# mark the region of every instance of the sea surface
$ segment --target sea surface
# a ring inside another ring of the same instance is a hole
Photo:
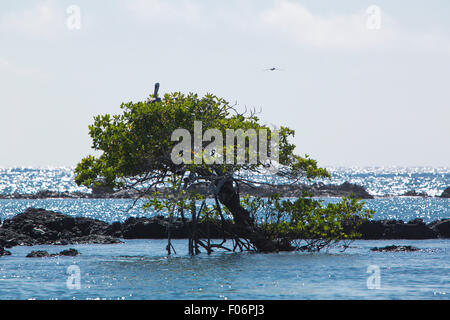
[[[290,253],[268,254],[215,252],[211,255],[202,254],[191,258],[187,253],[187,240],[174,240],[175,254],[167,256],[165,240],[124,240],[123,244],[15,247],[10,249],[12,256],[0,257],[0,299],[211,299],[450,299],[450,239],[416,240],[355,241],[344,251],[339,247],[318,253]],[[424,168],[374,167],[370,168],[328,168],[332,175],[332,180],[322,182],[340,184],[347,181],[363,186],[377,198],[365,201],[365,206],[376,211],[373,219],[397,219],[407,221],[420,217],[426,222],[450,217],[450,200],[435,197],[450,185],[450,168]],[[0,200],[0,220],[10,218],[30,207],[39,207],[71,215],[95,218],[109,222],[122,221],[131,216],[153,216],[155,212],[142,210],[139,203],[131,209],[132,200],[127,199],[40,199],[36,200]],[[73,183],[73,168],[0,168],[0,194],[23,193],[34,193],[40,190],[67,191],[89,191]],[[50,253],[56,253],[68,248],[76,248],[82,255],[75,257],[25,258],[31,250],[46,250]],[[392,245],[415,245],[421,251],[409,252],[373,252],[369,248]],[[431,197],[399,197],[409,190],[427,193]],[[339,200],[330,197],[326,202]]]

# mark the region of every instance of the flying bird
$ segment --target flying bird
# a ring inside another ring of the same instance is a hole
[[[270,67],[272,68],[264,69],[264,71],[283,71],[285,70],[275,67]]]

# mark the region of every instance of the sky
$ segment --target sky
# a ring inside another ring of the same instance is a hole
[[[450,15],[450,3],[446,0],[413,1],[315,0],[203,0],[193,1],[173,0],[23,1],[3,0],[0,6],[0,167],[18,167],[74,166],[92,151],[88,128],[97,114],[119,114],[121,102],[143,101],[152,93],[155,81],[160,83],[160,94],[177,91],[215,94],[242,108],[261,110],[260,117],[263,123],[276,126],[287,126],[295,130],[294,144],[299,155],[308,154],[322,166],[450,166]],[[273,66],[282,70],[265,71]]]

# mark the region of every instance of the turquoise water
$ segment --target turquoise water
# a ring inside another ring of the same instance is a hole
[[[231,299],[443,299],[450,299],[450,253],[448,242],[435,240],[415,241],[356,241],[343,253],[338,251],[314,254],[297,253],[259,254],[241,253],[237,254],[221,253],[191,257],[187,256],[185,239],[173,241],[178,255],[167,257],[165,250],[166,240],[126,240],[124,244],[106,245],[92,245],[16,247],[12,248],[12,257],[0,258],[0,299]],[[32,250],[42,249],[54,253],[70,247],[76,248],[82,255],[75,257],[25,258],[26,254]],[[423,251],[391,253],[371,252],[370,247],[384,245],[403,244],[418,246]],[[67,287],[67,268],[75,264],[80,270],[80,289]],[[367,273],[369,266],[378,266],[380,285],[377,289],[367,285],[371,273]]]
[[[448,300],[450,295],[450,239],[445,239],[418,241],[397,240],[375,241],[356,241],[344,252],[339,248],[315,254],[299,253],[261,254],[216,252],[209,256],[204,254],[194,257],[187,256],[187,240],[177,240],[173,243],[178,254],[168,257],[165,248],[166,240],[125,240],[123,244],[17,247],[11,248],[12,256],[0,257],[0,299],[444,299]],[[444,168],[377,168],[336,168],[332,170],[334,184],[348,181],[364,185],[373,195],[400,194],[412,189],[433,195],[440,194],[450,183],[449,170]],[[0,219],[10,218],[30,207],[39,207],[76,216],[85,216],[100,219],[108,222],[123,221],[130,216],[153,216],[153,212],[143,212],[139,205],[128,211],[132,200],[122,199],[41,199],[37,200],[0,200]],[[63,191],[87,191],[73,184],[73,176],[70,168],[54,168],[38,169],[17,168],[13,169],[0,169],[0,193],[29,193],[44,189]],[[375,219],[400,219],[406,221],[421,217],[427,222],[450,217],[450,200],[437,198],[385,197],[366,201],[366,207],[376,210]],[[56,253],[68,248],[76,248],[82,255],[75,257],[59,257],[32,259],[24,257],[33,250],[46,250],[51,253]],[[415,245],[421,251],[388,253],[370,251],[371,247],[393,245]],[[76,266],[80,272],[79,289],[67,284],[69,266]],[[379,271],[380,288],[371,289],[367,281],[374,275],[366,271],[375,266]]]

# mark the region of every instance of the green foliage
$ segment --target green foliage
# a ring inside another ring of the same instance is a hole
[[[130,189],[144,193],[148,200],[144,207],[172,216],[178,214],[184,215],[185,211],[195,213],[198,219],[218,219],[231,214],[226,207],[222,210],[217,198],[217,189],[211,193],[216,195],[216,205],[205,205],[204,196],[187,191],[191,187],[203,183],[214,189],[222,182],[231,177],[235,183],[243,182],[234,176],[243,169],[256,173],[265,166],[263,162],[238,164],[235,160],[233,164],[225,163],[173,163],[170,152],[180,141],[171,141],[172,133],[177,129],[185,129],[194,137],[194,121],[202,121],[202,134],[209,129],[218,129],[225,139],[227,129],[256,130],[265,129],[270,140],[274,135],[274,131],[262,124],[254,112],[247,115],[240,113],[225,100],[209,94],[202,97],[192,93],[187,95],[177,92],[165,95],[160,101],[149,104],[142,102],[121,104],[122,114],[112,116],[107,114],[96,116],[93,124],[89,126],[89,133],[92,139],[92,148],[100,153],[98,157],[90,155],[81,160],[75,170],[75,180],[77,184],[89,187],[105,186],[118,189]],[[261,211],[266,215],[262,219],[262,227],[267,237],[276,241],[286,241],[296,244],[297,249],[308,250],[319,250],[333,243],[354,238],[358,235],[346,225],[345,221],[353,221],[357,216],[363,219],[370,216],[371,212],[363,209],[363,204],[353,199],[344,198],[341,202],[324,206],[321,201],[311,199],[306,196],[293,201],[282,200],[278,194],[266,199],[243,197],[242,203],[254,221],[261,220]],[[306,155],[302,157],[294,153],[295,145],[288,141],[296,132],[288,128],[281,127],[278,132],[279,136],[279,163],[284,168],[279,174],[289,178],[294,182],[300,179],[311,179],[319,177],[330,177],[329,173]],[[228,147],[224,140],[222,154],[225,155]],[[196,211],[196,201],[201,201],[200,211]],[[246,154],[250,152],[248,143],[245,142]],[[164,187],[166,192],[160,193],[158,187]]]
[[[126,179],[135,178],[137,183],[140,179],[163,178],[176,174],[189,172],[199,176],[216,176],[231,175],[243,168],[255,171],[263,165],[259,162],[255,165],[217,164],[211,165],[203,164],[174,164],[170,157],[171,151],[178,141],[171,141],[171,134],[178,128],[187,129],[193,137],[194,131],[194,121],[203,121],[203,132],[209,129],[219,129],[225,138],[225,129],[240,129],[244,130],[253,129],[267,129],[269,139],[273,133],[270,128],[261,124],[259,119],[253,114],[246,116],[236,112],[233,106],[223,99],[209,94],[201,98],[194,94],[185,95],[179,92],[165,95],[160,102],[149,104],[142,102],[121,104],[122,114],[112,116],[108,114],[96,116],[93,124],[89,126],[89,133],[92,139],[92,147],[101,153],[100,157],[88,156],[79,163],[75,170],[77,184],[92,187],[100,184],[118,188],[126,187]],[[288,141],[295,131],[281,126],[280,131],[279,157],[280,163],[290,168],[290,174],[294,177],[304,177],[311,178],[329,176],[325,169],[318,168],[316,161],[305,157],[296,156],[293,152],[295,146]],[[227,153],[225,143],[223,153]]]
[[[361,236],[356,231],[359,224],[363,221],[372,217],[374,212],[372,210],[364,209],[364,203],[353,198],[342,198],[342,201],[335,203],[328,203],[325,207],[322,200],[316,200],[306,196],[293,201],[289,199],[283,200],[277,193],[265,201],[259,198],[252,199],[248,198],[243,199],[243,205],[250,210],[257,207],[256,212],[260,213],[258,217],[264,230],[268,236],[274,240],[288,242],[295,245],[296,250],[319,251],[324,248],[326,248],[345,240],[344,248],[347,244],[345,243]]]

